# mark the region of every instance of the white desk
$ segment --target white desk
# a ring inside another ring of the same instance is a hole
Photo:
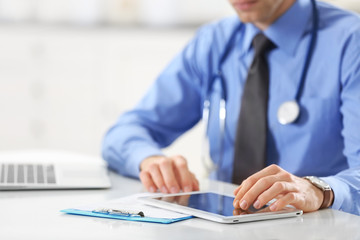
[[[248,223],[226,225],[195,218],[171,224],[160,224],[135,222],[78,216],[63,214],[59,210],[89,203],[112,199],[143,191],[141,184],[136,180],[125,178],[112,173],[111,177],[114,188],[107,190],[40,191],[0,192],[0,239],[34,239],[38,240],[45,239],[139,239],[174,239],[227,239],[302,239],[360,239],[360,217],[346,213],[327,209],[313,213],[305,214],[301,217],[285,219]],[[204,181],[201,186],[202,190],[209,189],[227,192],[232,192],[234,185],[215,182]]]

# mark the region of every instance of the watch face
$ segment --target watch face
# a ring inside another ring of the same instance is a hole
[[[314,180],[313,181],[318,184],[323,185],[323,181],[319,180],[321,179],[314,178]]]
[[[329,185],[327,183],[320,179],[316,177],[312,176],[308,177],[305,178],[307,179],[316,186],[324,190],[326,190],[331,189]]]

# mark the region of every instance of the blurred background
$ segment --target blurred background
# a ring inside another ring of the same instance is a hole
[[[0,0],[0,150],[43,149],[68,150],[93,155],[100,155],[101,141],[106,131],[116,120],[121,113],[133,107],[142,96],[160,72],[177,52],[181,51],[200,25],[234,13],[226,0],[39,0]],[[191,169],[198,175],[204,174],[200,158],[200,151],[203,133],[199,125],[187,133],[165,152],[169,154],[181,153],[189,159]],[[360,0],[327,0],[331,3],[350,10],[360,12]]]

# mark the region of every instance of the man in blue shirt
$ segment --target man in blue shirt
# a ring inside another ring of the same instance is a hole
[[[269,90],[267,119],[268,129],[267,133],[266,168],[247,178],[235,191],[234,207],[245,209],[252,205],[258,209],[273,198],[278,199],[271,206],[271,210],[276,211],[289,203],[308,213],[327,206],[360,215],[360,17],[321,2],[316,3],[319,14],[319,27],[317,40],[305,82],[298,101],[301,108],[300,115],[294,124],[283,125],[278,122],[277,113],[279,106],[284,102],[295,99],[310,42],[313,18],[311,0],[229,0],[238,15],[202,27],[195,37],[161,74],[147,94],[133,110],[122,115],[118,121],[108,132],[103,142],[103,156],[112,168],[127,176],[139,177],[146,188],[151,192],[159,190],[165,193],[199,190],[198,182],[194,174],[189,171],[186,160],[181,156],[164,156],[161,151],[183,133],[193,127],[202,117],[203,102],[209,94],[211,102],[209,126],[210,154],[217,168],[211,177],[230,182],[232,178],[235,136],[242,95],[251,62],[254,57],[253,38],[261,32],[276,46],[266,57],[269,69]],[[224,138],[219,130],[219,102],[223,88],[219,81],[214,83],[207,93],[212,76],[218,71],[218,64],[228,42],[235,33],[235,43],[221,67],[225,82],[227,98],[226,106],[227,110]],[[322,178],[322,186],[327,185],[330,191],[320,186],[312,178]],[[223,152],[218,149],[223,143]],[[305,180],[304,176],[315,176]],[[220,151],[223,160],[219,162]]]

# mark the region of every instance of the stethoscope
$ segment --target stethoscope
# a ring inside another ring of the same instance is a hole
[[[204,138],[202,149],[202,160],[208,174],[213,171],[216,171],[219,166],[221,166],[223,157],[224,149],[225,126],[227,111],[226,107],[227,95],[227,91],[224,77],[221,70],[223,64],[230,52],[236,36],[237,28],[231,36],[219,61],[217,73],[213,75],[209,83],[206,96],[203,105],[203,112]],[[319,23],[318,11],[315,0],[311,0],[312,6],[312,11],[313,19],[310,42],[298,89],[293,100],[283,102],[278,108],[277,117],[279,123],[283,125],[291,124],[296,122],[300,115],[300,108],[299,104],[306,78],[316,43]],[[207,138],[209,127],[210,105],[211,107],[210,99],[211,91],[214,84],[219,79],[222,90],[221,93],[221,97],[219,105],[220,148],[218,154],[218,161],[216,165],[212,160],[211,162],[209,142],[207,140]]]

